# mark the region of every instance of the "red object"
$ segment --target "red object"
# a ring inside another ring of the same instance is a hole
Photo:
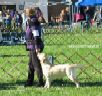
[[[95,24],[94,23],[94,20],[92,18],[91,20],[91,25]]]
[[[77,22],[85,18],[84,17],[82,14],[78,13],[77,13],[75,14],[74,15],[74,21]]]

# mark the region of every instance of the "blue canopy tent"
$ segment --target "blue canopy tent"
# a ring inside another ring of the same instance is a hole
[[[94,0],[96,1],[95,4],[96,5],[102,5],[102,0]]]
[[[96,0],[82,0],[83,1],[78,4],[80,6],[94,6],[96,2]]]
[[[91,6],[102,5],[102,0],[77,0],[79,1],[74,4],[77,6]]]

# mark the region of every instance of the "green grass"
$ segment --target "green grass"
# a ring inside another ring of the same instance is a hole
[[[81,87],[77,89],[73,83],[65,77],[66,78],[62,78],[62,80],[54,80],[50,89],[48,89],[40,88],[36,87],[36,82],[33,87],[24,88],[24,82],[26,81],[27,77],[27,73],[28,65],[27,67],[28,59],[28,53],[25,49],[25,47],[24,45],[20,46],[0,46],[0,55],[15,55],[11,57],[0,57],[0,96],[102,96],[102,50],[102,42],[101,44],[102,38],[102,33],[93,34],[89,33],[76,33],[78,34],[70,33],[63,33],[65,34],[46,35],[44,36],[45,44],[44,52],[48,55],[53,55],[55,58],[54,62],[57,64],[60,63],[76,63],[86,65],[92,65],[85,68],[83,73],[81,74],[80,75],[81,70],[79,69],[77,74],[78,78],[81,83]],[[37,78],[35,75],[35,80],[37,80]],[[18,55],[20,55],[22,56],[20,58]],[[23,56],[21,55],[25,55],[26,56]],[[95,66],[95,70],[94,68]]]
[[[49,89],[39,88],[31,87],[33,88],[26,88],[26,89],[22,87],[19,87],[19,88],[12,90],[8,90],[10,89],[6,90],[0,91],[1,96],[101,96],[102,95],[102,91],[101,93],[102,89],[101,88],[93,87],[89,88],[91,87],[80,88],[78,89],[70,87],[55,87],[57,88],[54,87]]]

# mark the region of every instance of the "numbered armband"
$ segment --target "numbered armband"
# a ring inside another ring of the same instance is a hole
[[[39,36],[39,31],[37,30],[33,30],[32,32],[34,37]]]

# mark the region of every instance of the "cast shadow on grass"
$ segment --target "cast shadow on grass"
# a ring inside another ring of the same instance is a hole
[[[14,83],[10,82],[12,83],[0,83],[0,90],[16,90],[18,86],[19,87],[22,86],[23,88],[26,81],[24,81],[18,80],[18,81]],[[53,80],[51,84],[52,87],[75,87],[75,84],[72,82],[66,81],[68,80]],[[102,82],[82,82],[84,83],[80,83],[80,87],[102,87]],[[37,85],[37,81],[35,81],[33,86],[36,87]]]
[[[4,83],[0,83],[0,90],[15,90],[19,87],[22,87],[26,88],[24,86],[26,82],[25,80],[18,80],[15,82],[10,82]],[[39,81],[34,81],[34,83],[32,87],[38,87],[38,84],[37,86],[38,82]]]
[[[4,83],[0,84],[0,90],[15,90],[17,88],[13,85],[15,84],[7,83]]]
[[[25,81],[16,81],[18,82],[13,83],[15,82],[2,83],[0,83],[0,90],[16,90],[18,86],[24,86]]]
[[[52,86],[57,86],[62,87],[60,86],[65,87],[75,87],[75,83],[72,82],[67,80],[55,80],[52,82]],[[102,87],[102,82],[84,82],[82,83],[81,81],[80,86],[81,87]]]

